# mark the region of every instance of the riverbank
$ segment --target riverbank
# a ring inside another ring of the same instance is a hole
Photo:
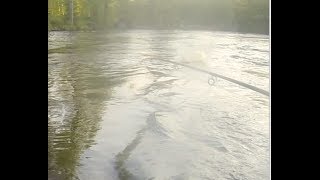
[[[267,30],[262,31],[261,29],[260,31],[254,30],[239,30],[235,28],[233,29],[229,28],[225,29],[216,28],[204,27],[196,27],[170,28],[158,27],[160,28],[144,27],[135,27],[133,28],[110,28],[102,30],[98,30],[91,28],[53,28],[49,29],[48,27],[48,32],[62,31],[66,31],[85,32],[101,32],[106,31],[125,30],[167,30],[194,31],[215,31],[224,32],[237,33],[252,34],[265,35],[269,35],[269,31]]]

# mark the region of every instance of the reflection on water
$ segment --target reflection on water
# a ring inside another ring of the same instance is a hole
[[[101,120],[101,114],[104,109],[104,103],[110,96],[113,83],[112,79],[102,75],[103,69],[97,64],[84,64],[80,61],[87,61],[86,58],[94,58],[94,54],[89,52],[85,53],[90,53],[89,57],[79,55],[81,54],[69,55],[59,55],[48,58],[56,59],[64,62],[60,64],[49,65],[49,107],[48,111],[49,117],[49,132],[48,136],[49,144],[49,174],[62,177],[65,179],[69,179],[75,175],[75,168],[79,165],[79,161],[82,151],[94,144],[94,136],[99,128],[99,124]]]
[[[183,63],[221,74],[267,90],[269,86],[269,49],[267,36],[247,34],[239,34],[220,32],[185,31],[135,31],[100,33],[83,33],[55,32],[49,33],[48,74],[48,151],[49,179],[166,179],[269,179],[269,99],[263,95],[218,78],[213,85],[208,84],[208,79],[213,78],[205,74],[159,60],[167,60]]]

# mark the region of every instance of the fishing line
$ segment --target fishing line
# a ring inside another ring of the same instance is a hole
[[[180,63],[167,60],[158,59],[161,61],[171,63],[177,65],[178,65],[192,69],[196,71],[203,72],[215,77],[218,77],[225,80],[239,85],[245,87],[254,91],[262,94],[269,97],[269,92],[265,90],[259,88],[248,84],[231,78],[221,75],[211,72],[195,67],[190,66],[185,64]],[[209,85],[214,85],[215,81],[216,83],[216,79],[213,78],[213,77],[208,80]]]

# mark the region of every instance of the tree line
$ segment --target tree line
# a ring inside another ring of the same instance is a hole
[[[225,30],[247,32],[264,33],[268,33],[269,27],[269,0],[48,0],[48,30],[99,30],[119,28],[147,28],[168,29],[172,28],[185,29],[205,29]]]

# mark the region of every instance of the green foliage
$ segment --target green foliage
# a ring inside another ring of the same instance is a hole
[[[123,27],[132,28],[205,28],[223,30],[232,30],[248,32],[268,33],[269,25],[269,0],[180,0],[49,0],[49,6],[48,10],[49,16],[49,29],[71,29],[80,30],[107,29]],[[71,7],[71,2],[73,2],[73,7]],[[73,18],[73,25],[71,20]]]

